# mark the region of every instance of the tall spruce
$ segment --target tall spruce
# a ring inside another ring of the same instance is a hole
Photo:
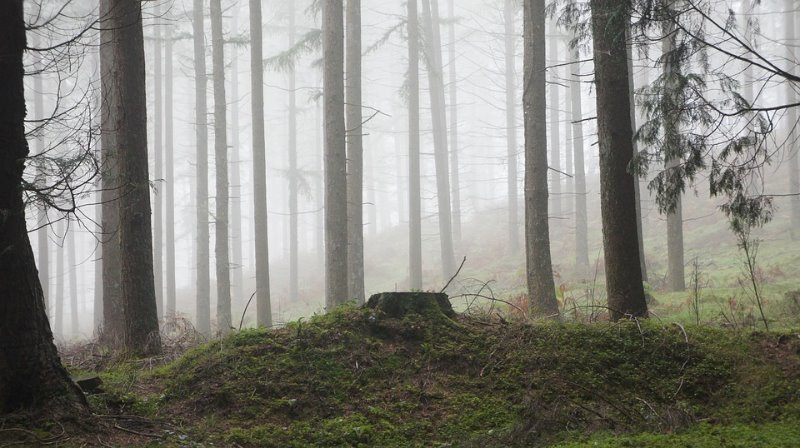
[[[363,204],[363,142],[361,69],[362,65],[361,50],[361,0],[347,0],[346,13],[346,103],[347,149],[347,160],[348,254],[349,298],[355,298],[358,303],[365,303],[364,269]]]
[[[517,139],[517,107],[516,98],[517,94],[516,71],[516,45],[517,37],[515,28],[516,12],[518,8],[518,0],[505,0],[504,9],[505,43],[505,99],[507,162],[508,231],[509,251],[516,254],[519,250],[518,196]]]
[[[581,82],[579,78],[580,58],[578,46],[569,49],[571,74],[569,78],[570,84],[571,122],[573,129],[574,182],[575,188],[575,270],[577,275],[584,278],[588,276],[589,272],[588,243],[588,221],[586,176],[584,163],[584,136],[582,103]]]
[[[408,0],[407,4],[408,10],[408,89],[409,93],[408,106],[408,121],[409,191],[409,289],[414,290],[422,290],[422,246],[421,223],[421,190],[420,167],[420,136],[419,132],[420,122],[419,61],[419,25],[417,0]]]

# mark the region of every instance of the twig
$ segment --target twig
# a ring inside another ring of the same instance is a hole
[[[440,293],[444,293],[444,292],[447,288],[458,275],[463,267],[466,261],[466,256],[464,256],[462,261],[459,267],[455,273],[448,281],[445,285],[440,291]]]
[[[253,298],[254,298],[258,291],[254,291],[250,298],[249,299],[244,309],[241,317],[240,324],[238,330],[241,331],[243,325],[243,321],[248,308]]]
[[[114,428],[128,433],[145,437],[162,439],[163,437],[162,435],[156,434],[150,434],[137,431],[131,429],[125,428],[117,424],[112,425]]]

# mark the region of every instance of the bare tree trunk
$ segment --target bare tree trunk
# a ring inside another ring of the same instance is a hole
[[[454,274],[456,268],[454,256],[451,211],[448,151],[447,136],[447,127],[441,51],[441,41],[439,29],[438,6],[437,0],[423,0],[423,24],[426,34],[427,51],[424,52],[428,69],[429,89],[431,100],[431,109],[434,139],[434,155],[436,170],[437,194],[442,270],[443,278],[448,278]]]
[[[81,391],[72,384],[66,371],[61,365],[47,318],[41,285],[38,280],[34,257],[27,231],[22,189],[24,161],[28,154],[24,123],[26,111],[23,79],[24,75],[23,54],[26,48],[23,0],[9,0],[0,9],[0,81],[0,96],[3,100],[3,106],[0,110],[0,164],[3,168],[0,178],[0,209],[5,214],[0,223],[0,247],[4,248],[0,264],[0,330],[0,415],[26,408],[46,409],[50,414],[65,415],[86,414],[86,401]]]
[[[507,181],[508,209],[508,226],[509,250],[513,255],[519,251],[518,195],[517,152],[517,134],[516,97],[517,93],[516,76],[516,56],[515,45],[517,38],[515,26],[516,11],[518,7],[516,0],[505,0],[504,13],[505,35],[505,74],[507,155],[508,176]]]
[[[102,335],[103,317],[103,280],[102,276],[103,270],[102,252],[103,248],[102,240],[103,236],[102,221],[102,181],[97,181],[98,189],[95,195],[95,199],[96,203],[94,207],[95,211],[96,234],[100,236],[101,239],[95,247],[94,258],[94,291],[93,314],[93,334],[96,339],[100,340]],[[102,157],[102,151],[99,156]]]
[[[348,250],[347,217],[346,153],[344,109],[344,90],[343,65],[344,53],[343,4],[342,0],[322,0],[323,29],[324,80],[325,154],[325,210],[326,306],[328,311],[345,302],[348,297],[347,255]]]
[[[76,241],[77,237],[74,229],[68,232],[66,244],[68,242],[68,263],[70,287],[70,338],[73,339],[77,338],[79,334],[79,321],[78,298],[78,283],[76,255]]]
[[[799,153],[797,141],[798,135],[797,129],[798,115],[796,108],[788,108],[786,119],[789,125],[788,148],[789,193],[793,195],[790,199],[791,207],[790,231],[792,239],[800,240],[800,166],[798,154]],[[786,2],[787,11],[784,11],[786,34],[786,42],[788,69],[795,73],[797,72],[796,28],[798,17],[796,10],[797,1]],[[793,83],[787,82],[786,87],[787,103],[797,103],[797,96],[796,87]]]
[[[559,71],[557,67],[552,67],[547,70],[550,74],[549,96],[550,126],[550,153],[549,162],[551,209],[550,216],[559,219],[563,219],[562,198],[562,181],[560,152],[560,118]],[[560,39],[557,37],[558,29],[554,21],[550,21],[549,50],[550,64],[554,66],[558,64],[558,43]]]
[[[564,214],[566,218],[572,220],[575,212],[574,207],[574,199],[575,193],[574,180],[573,149],[572,144],[574,139],[571,120],[572,112],[571,90],[566,87],[564,101],[565,105],[563,125],[565,134],[564,143],[564,153],[565,167],[564,171],[568,174],[565,178],[563,207],[564,205]],[[570,73],[573,65],[566,65],[560,68],[561,73],[560,78],[562,84],[567,84],[571,78]],[[567,34],[560,36],[564,47],[564,53],[570,55],[569,46],[569,38]],[[564,63],[568,62],[569,56],[565,62]]]
[[[600,152],[601,204],[607,296],[612,321],[628,316],[647,317],[647,309],[643,287],[637,238],[635,183],[637,179],[627,170],[633,155],[633,138],[631,121],[626,43],[625,35],[629,24],[630,0],[591,0],[593,40],[597,94],[598,128]]]
[[[315,194],[317,210],[316,216],[315,231],[317,262],[318,267],[324,277],[325,255],[324,230],[324,140],[323,104],[323,101],[319,100],[315,106],[315,131],[316,129],[315,142],[317,151],[314,158],[314,171],[316,175],[315,186]]]
[[[571,116],[572,126],[574,127],[573,138],[574,171],[575,181],[575,199],[576,231],[575,236],[576,258],[575,262],[576,274],[580,277],[586,277],[589,273],[588,244],[588,225],[587,198],[584,150],[584,140],[581,85],[578,77],[579,69],[578,61],[580,60],[578,48],[570,49],[570,67],[571,71],[570,82]]]
[[[202,0],[193,0],[193,32],[195,76],[196,142],[197,159],[196,172],[196,201],[197,205],[196,216],[197,231],[196,260],[197,264],[196,275],[196,319],[198,332],[206,336],[211,335],[210,322],[210,272],[209,261],[210,257],[209,236],[208,169],[208,127],[207,82],[204,13],[205,8]]]
[[[231,304],[231,293],[228,231],[229,197],[227,131],[227,123],[226,114],[227,110],[224,69],[224,39],[222,29],[222,17],[221,0],[210,0],[211,20],[214,105],[215,157],[216,173],[215,248],[217,296],[217,321],[218,331],[222,334],[227,334],[232,327]]]
[[[422,255],[421,222],[421,190],[420,165],[419,102],[420,98],[419,87],[419,25],[417,0],[408,0],[408,57],[409,61],[408,78],[409,100],[408,104],[409,110],[408,139],[409,163],[409,290],[422,290]]]
[[[455,24],[456,24],[455,9],[455,0],[448,0],[450,21],[448,28],[449,36],[449,43],[448,47],[449,59],[449,89],[450,111],[450,154],[450,163],[452,207],[452,220],[454,247],[460,248],[462,239],[461,220],[460,182],[459,161],[458,122],[457,85]]]
[[[60,239],[60,243],[56,248],[56,287],[54,303],[54,313],[53,311],[54,320],[53,331],[55,339],[60,342],[64,342],[64,317],[66,272],[64,264],[64,255],[66,243],[66,233],[65,218],[61,218],[56,225],[56,236]]]
[[[118,200],[121,268],[122,300],[125,318],[125,345],[128,352],[145,355],[157,354],[161,350],[154,279],[152,237],[147,148],[147,134],[144,41],[143,37],[141,3],[136,0],[117,0],[110,15],[117,38],[114,42],[115,63],[118,70],[115,74],[115,89],[111,94],[120,97],[114,104],[118,126],[116,134],[119,161],[120,196]]]
[[[361,0],[347,0],[346,77],[346,97],[347,153],[348,236],[348,256],[349,298],[355,298],[359,304],[365,303],[364,268],[363,207],[363,146],[361,68]]]
[[[37,224],[38,228],[37,235],[37,251],[38,249],[37,263],[39,271],[39,278],[45,301],[45,309],[47,308],[49,297],[49,244],[48,240],[49,224],[49,220],[46,206],[40,206],[37,211]],[[44,86],[42,70],[43,65],[40,57],[36,59],[34,69],[38,72],[34,77],[34,109],[37,120],[43,120],[47,117],[44,107]],[[44,133],[40,131],[36,136],[34,143],[34,148],[36,155],[41,154],[45,151]],[[45,185],[47,181],[46,174],[42,165],[37,166],[37,173],[36,180],[38,185]],[[35,40],[34,45],[39,47],[39,42]]]
[[[156,8],[156,16],[154,24],[153,54],[154,92],[154,114],[153,118],[154,128],[153,155],[154,159],[154,179],[156,188],[152,190],[153,200],[153,263],[156,300],[159,318],[163,317],[163,220],[163,195],[161,190],[163,175],[163,113],[162,44],[162,25],[158,19],[163,13],[161,4]]]
[[[550,250],[547,176],[548,170],[547,156],[546,105],[545,6],[545,0],[524,0],[524,73],[523,106],[525,125],[525,176],[526,272],[528,296],[532,313],[539,316],[558,316],[559,311],[555,291]]]
[[[174,143],[174,117],[173,78],[174,74],[173,67],[173,35],[172,24],[166,25],[165,42],[165,156],[166,230],[166,289],[165,316],[174,317],[176,313],[176,270],[175,247],[175,189],[174,160],[175,156]]]
[[[241,200],[240,142],[239,137],[240,130],[239,107],[240,94],[239,89],[239,59],[237,46],[233,45],[231,53],[231,124],[230,185],[230,236],[231,254],[230,270],[232,278],[232,296],[235,301],[246,301],[249,296],[245,297],[243,286],[242,223]],[[237,2],[233,8],[232,15],[232,31],[239,32],[239,12],[241,3]]]
[[[267,199],[264,114],[263,73],[263,49],[261,0],[249,0],[251,46],[251,89],[253,169],[255,244],[255,250],[257,302],[257,325],[268,327],[272,326],[272,318],[270,293],[269,257],[268,234]]]
[[[288,131],[289,137],[288,159],[289,163],[289,235],[289,299],[290,303],[296,303],[298,299],[299,270],[298,225],[298,191],[299,185],[297,159],[297,117],[296,94],[296,72],[293,64],[289,69],[289,127]],[[295,3],[290,1],[289,10],[289,48],[293,48],[295,43],[296,26],[295,21]]]
[[[636,216],[638,236],[638,248],[643,282],[648,280],[647,272],[643,233],[643,225],[641,204],[642,205],[640,189],[640,182],[638,177],[634,176],[635,183],[634,183],[636,202]],[[629,42],[626,46],[627,57],[628,77],[628,90],[630,109],[630,117],[633,133],[637,132],[636,114],[634,93],[635,89],[633,63],[633,55],[632,46]],[[632,142],[634,155],[638,154],[638,144],[635,140]],[[630,42],[630,31],[628,30],[626,36]]]
[[[117,104],[119,99],[115,92],[115,80],[118,70],[114,48],[118,39],[116,30],[112,23],[111,10],[111,0],[101,0],[99,9],[101,21],[100,34],[101,41],[100,52],[101,78],[101,119],[102,181],[103,190],[101,194],[102,210],[102,276],[103,316],[102,343],[113,346],[121,346],[123,342],[125,321],[122,299],[121,266],[121,256],[119,238],[119,207],[118,200],[120,189],[117,133],[118,129]]]

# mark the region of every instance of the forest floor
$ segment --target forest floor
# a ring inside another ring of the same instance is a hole
[[[502,318],[482,307],[452,319],[436,313],[392,318],[372,309],[346,306],[331,313],[297,321],[277,330],[250,329],[192,348],[180,356],[177,349],[158,359],[118,360],[92,346],[64,355],[75,375],[100,374],[103,390],[88,397],[96,417],[91,421],[32,422],[6,417],[0,426],[0,446],[67,446],[282,447],[325,446],[401,447],[465,446],[486,447],[527,446],[797,447],[800,442],[800,333],[785,328],[766,332],[736,327],[686,325],[655,319],[617,323],[537,322],[517,317]]]

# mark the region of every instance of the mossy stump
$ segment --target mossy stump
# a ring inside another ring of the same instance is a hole
[[[386,292],[373,295],[369,298],[366,307],[382,311],[387,317],[394,318],[402,318],[408,314],[414,313],[427,318],[436,319],[444,316],[451,319],[455,317],[456,313],[453,310],[447,295],[443,293],[417,292]]]

